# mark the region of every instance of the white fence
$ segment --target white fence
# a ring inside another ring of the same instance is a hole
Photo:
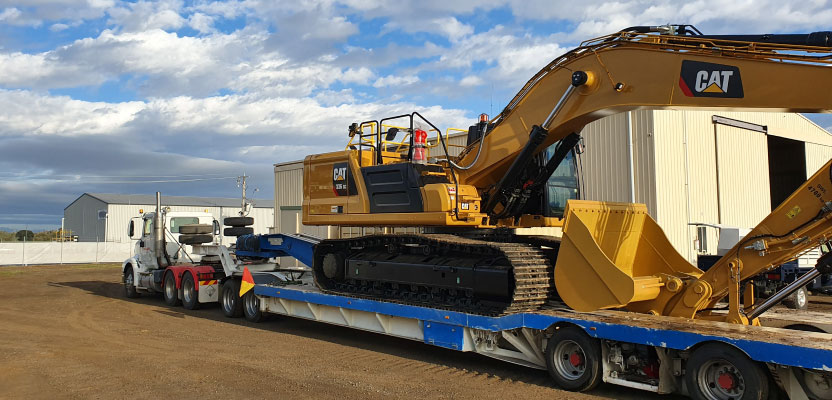
[[[0,265],[20,265],[43,264],[78,263],[111,262],[121,262],[133,255],[133,243],[93,242],[5,242],[0,244]]]

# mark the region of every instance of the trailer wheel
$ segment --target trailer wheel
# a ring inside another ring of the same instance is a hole
[[[794,368],[795,374],[802,387],[807,393],[810,400],[817,400],[828,399],[832,398],[832,374],[819,371],[807,370],[800,368]]]
[[[252,217],[225,217],[223,220],[224,225],[228,226],[237,227],[243,227],[253,225],[254,221]]]
[[[182,303],[184,308],[190,310],[195,310],[199,308],[200,304],[198,298],[198,293],[194,279],[192,273],[186,272],[183,277],[182,282]]]
[[[166,272],[164,280],[164,288],[163,292],[165,303],[170,306],[178,306],[180,303],[179,295],[179,291],[176,285],[175,278],[172,272]]]
[[[224,228],[223,232],[224,236],[241,236],[251,234],[253,233],[253,228],[249,227],[230,227],[228,228]]]
[[[747,357],[744,353],[729,345],[720,343],[709,343],[695,350],[687,362],[685,377],[685,382],[689,392],[694,399],[705,400],[728,400],[733,399],[756,400],[764,400],[769,398],[769,381],[768,376],[761,366]]]
[[[548,342],[546,353],[547,369],[557,385],[562,388],[571,391],[587,391],[598,385],[601,380],[601,359],[600,344],[596,339],[592,338],[579,328],[575,327],[564,327],[556,330]]]
[[[222,308],[225,316],[231,318],[237,318],[243,315],[243,302],[239,296],[240,286],[240,282],[235,279],[230,279],[222,284],[221,299]]]
[[[256,323],[261,321],[263,318],[263,314],[260,308],[259,299],[255,295],[253,290],[249,290],[242,298],[244,315],[246,320]]]
[[[791,309],[804,310],[808,309],[808,293],[806,287],[801,287],[793,293],[782,301],[783,305]]]
[[[140,293],[137,290],[134,281],[134,275],[132,265],[128,265],[125,270],[123,277],[123,281],[125,290],[125,296],[128,298],[136,298],[140,297]]]

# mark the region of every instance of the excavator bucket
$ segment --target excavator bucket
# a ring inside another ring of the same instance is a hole
[[[645,204],[618,203],[577,200],[570,200],[567,205],[562,240],[555,268],[555,283],[559,296],[570,307],[578,311],[589,311],[612,308],[623,308],[633,303],[655,299],[665,284],[676,285],[681,283],[670,276],[687,276],[698,278],[703,272],[689,263],[673,247],[659,226],[648,214]]]

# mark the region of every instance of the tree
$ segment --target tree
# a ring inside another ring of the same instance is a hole
[[[32,241],[34,238],[34,234],[32,231],[28,230],[20,230],[15,233],[16,240],[21,241]]]

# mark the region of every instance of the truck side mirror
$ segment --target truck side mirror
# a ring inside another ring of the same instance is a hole
[[[218,221],[217,220],[213,220],[213,235],[215,235],[215,236],[220,234],[220,225]]]
[[[128,228],[128,235],[131,240],[136,240],[140,239],[142,233],[142,229],[136,229],[136,224],[135,220],[139,218],[134,217],[129,221]]]

